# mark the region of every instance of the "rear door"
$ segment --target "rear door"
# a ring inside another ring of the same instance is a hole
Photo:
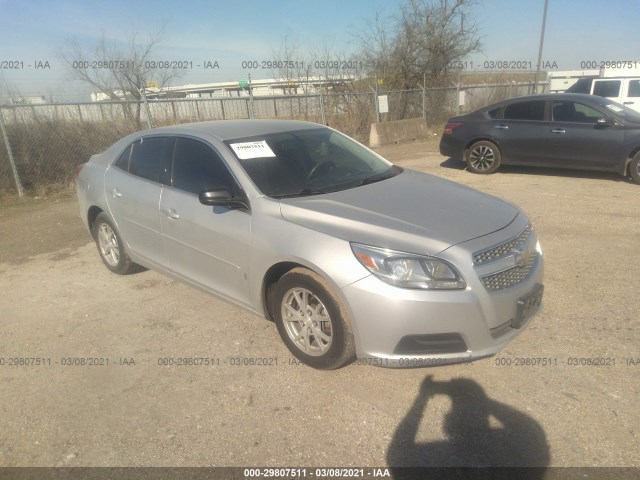
[[[142,138],[131,145],[124,151],[114,165],[107,169],[105,176],[105,192],[109,209],[124,240],[134,254],[162,266],[164,257],[160,235],[160,224],[159,205],[161,193],[164,184],[168,183],[174,139],[166,136],[152,136]]]
[[[545,119],[546,100],[528,100],[526,101],[517,101],[506,105],[502,113],[502,119],[492,120],[492,135],[498,142],[501,149],[503,163],[526,164],[544,163],[546,154],[545,138],[548,125]]]
[[[218,187],[224,187],[237,192],[240,187],[219,154],[209,145],[199,140],[187,137],[177,137],[173,163],[172,184],[163,190],[160,203],[160,223],[165,253],[169,263],[169,267],[174,273],[203,287],[248,306],[250,297],[248,281],[249,250],[251,227],[251,213],[245,210],[206,206],[199,202],[199,193]]]
[[[626,95],[622,98],[622,103],[628,107],[640,112],[640,79],[627,79],[624,88]]]

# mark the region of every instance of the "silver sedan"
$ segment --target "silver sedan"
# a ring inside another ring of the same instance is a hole
[[[299,360],[317,369],[337,368],[356,358],[379,366],[400,367],[462,362],[496,354],[524,328],[542,305],[543,258],[537,236],[526,215],[512,204],[443,179],[396,166],[340,132],[317,124],[292,121],[240,120],[179,125],[133,133],[91,159],[80,169],[76,184],[82,219],[95,240],[105,267],[120,275],[133,272],[139,264],[219,296],[274,321],[286,346]]]

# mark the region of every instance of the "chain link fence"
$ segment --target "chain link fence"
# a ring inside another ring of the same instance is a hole
[[[211,120],[259,118],[264,119],[290,119],[311,121],[331,126],[366,144],[371,123],[424,117],[430,126],[440,126],[450,116],[472,111],[500,100],[531,93],[533,89],[531,82],[460,87],[355,93],[341,93],[260,97],[212,98],[139,101],[104,102],[73,104],[13,105],[0,106],[0,196],[15,195],[44,196],[52,192],[72,187],[75,177],[76,166],[87,161],[92,154],[102,151],[117,140],[128,134],[148,127]],[[386,95],[389,111],[378,114],[379,95]]]

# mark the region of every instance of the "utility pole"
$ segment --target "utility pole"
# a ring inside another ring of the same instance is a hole
[[[534,78],[533,93],[537,93],[538,76],[541,69],[542,55],[544,39],[545,30],[547,13],[548,4],[548,0],[545,0],[543,17],[541,33],[536,71]]]

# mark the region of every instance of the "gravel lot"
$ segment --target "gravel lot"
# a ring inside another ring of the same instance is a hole
[[[466,365],[400,370],[354,365],[332,372],[320,372],[294,363],[271,322],[149,270],[125,277],[111,274],[102,264],[80,221],[77,205],[72,196],[0,204],[0,364],[0,466],[287,466],[486,465],[593,466],[640,466],[640,334],[640,298],[636,282],[640,277],[640,187],[614,175],[510,168],[489,176],[474,176],[437,153],[437,141],[382,147],[381,153],[400,165],[455,180],[516,203],[526,211],[537,228],[546,257],[545,308],[528,329],[496,357]],[[159,358],[208,357],[215,365],[161,366]],[[108,358],[108,365],[64,365],[79,357]],[[45,365],[8,365],[15,358],[42,358]],[[242,365],[266,357],[271,365]]]

